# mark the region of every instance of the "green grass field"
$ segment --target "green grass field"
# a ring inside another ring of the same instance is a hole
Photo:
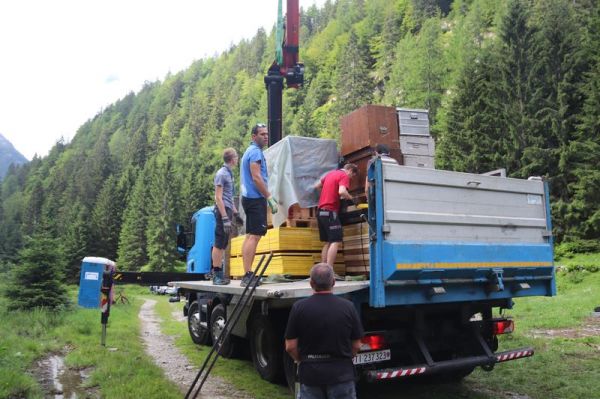
[[[499,364],[491,374],[478,369],[460,384],[444,384],[432,382],[407,382],[379,385],[360,385],[360,398],[477,398],[483,399],[521,397],[538,398],[600,398],[600,335],[574,339],[568,334],[558,334],[554,337],[538,336],[533,330],[562,329],[576,329],[592,320],[588,319],[595,306],[600,306],[600,274],[592,265],[600,265],[600,253],[570,258],[558,274],[558,297],[517,298],[514,309],[507,312],[515,320],[516,330],[513,334],[501,337],[500,350],[533,345],[537,353],[532,358]],[[91,374],[86,384],[94,394],[106,398],[176,398],[181,396],[176,386],[165,379],[161,371],[144,352],[139,337],[138,309],[148,295],[147,288],[128,286],[124,289],[132,303],[128,305],[117,305],[112,310],[108,332],[107,349],[100,346],[100,311],[73,307],[62,313],[51,313],[42,311],[7,313],[4,309],[4,300],[0,297],[0,398],[43,398],[42,389],[30,371],[37,360],[50,354],[68,352],[64,361],[69,368],[90,368]],[[219,359],[213,372],[256,398],[290,398],[287,388],[262,381],[254,370],[250,360]],[[210,349],[194,345],[188,335],[186,323],[174,319],[171,313],[181,311],[182,303],[168,303],[167,297],[158,297],[156,310],[163,320],[161,327],[164,333],[174,336],[176,345],[199,367]],[[75,300],[76,292],[73,287],[71,297]]]
[[[137,315],[142,301],[133,292],[147,292],[137,287],[130,287],[127,294],[132,301],[131,305],[116,305],[111,311],[106,349],[100,345],[100,314],[98,310],[74,308],[61,314],[38,311],[7,314],[2,305],[0,312],[2,323],[0,323],[0,398],[43,398],[43,393],[35,377],[28,373],[36,360],[52,353],[68,352],[65,361],[66,366],[77,369],[91,367],[91,376],[86,382],[87,386],[92,387],[104,398],[177,398],[181,397],[176,386],[163,378],[162,372],[145,353],[138,337],[139,323]]]

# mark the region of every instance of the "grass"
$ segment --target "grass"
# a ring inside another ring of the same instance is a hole
[[[578,254],[567,259],[557,261],[557,265],[563,265],[557,274],[558,297],[517,298],[514,309],[506,312],[516,321],[516,330],[512,335],[501,336],[500,351],[532,345],[537,352],[532,358],[499,364],[491,374],[479,369],[458,384],[425,383],[417,381],[375,385],[360,385],[359,398],[424,398],[446,399],[463,398],[486,399],[507,397],[511,393],[525,395],[531,398],[590,398],[600,396],[600,337],[576,338],[535,338],[531,329],[576,328],[582,324],[596,306],[600,306],[600,273],[593,267],[600,265],[600,254]],[[35,378],[28,373],[36,359],[69,349],[65,361],[67,366],[75,368],[92,367],[92,374],[85,384],[96,389],[103,398],[176,398],[181,396],[176,386],[165,379],[161,371],[144,352],[140,342],[138,314],[141,303],[149,297],[147,288],[126,285],[125,291],[132,305],[116,305],[111,313],[106,348],[99,346],[100,334],[99,311],[76,308],[60,313],[51,313],[39,310],[30,312],[8,313],[4,311],[4,299],[0,298],[0,398],[42,398],[43,393]],[[268,383],[259,378],[250,360],[226,359],[219,358],[213,373],[232,383],[235,387],[257,398],[280,399],[291,397],[286,387]],[[182,303],[168,303],[167,297],[158,297],[156,311],[163,320],[161,327],[164,333],[175,337],[175,343],[194,365],[200,366],[211,348],[194,345],[188,335],[186,323],[173,319],[172,312],[181,312]],[[70,295],[75,299],[76,293],[74,287]]]
[[[137,315],[142,301],[130,295],[135,291],[142,292],[138,287],[132,287],[126,290],[132,304],[113,307],[109,321],[106,348],[100,346],[100,314],[98,310],[76,308],[57,314],[39,310],[7,314],[0,302],[0,311],[3,319],[0,325],[0,398],[43,398],[43,392],[34,377],[27,373],[36,360],[48,354],[60,352],[69,349],[65,361],[66,366],[74,368],[93,367],[90,378],[86,381],[87,387],[95,387],[100,391],[103,398],[177,398],[181,397],[176,386],[164,378],[162,372],[145,353],[139,338],[139,323]],[[76,294],[73,289],[72,296]]]

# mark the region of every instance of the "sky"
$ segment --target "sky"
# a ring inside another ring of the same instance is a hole
[[[70,141],[80,126],[107,106],[132,91],[138,92],[145,81],[163,80],[168,72],[175,73],[188,67],[196,60],[218,54],[244,38],[251,38],[261,26],[268,32],[275,25],[278,0],[79,0],[9,0],[0,2],[0,132],[29,160],[36,154],[44,157],[60,137]],[[322,5],[326,0],[300,0],[301,7],[306,8],[313,4]]]

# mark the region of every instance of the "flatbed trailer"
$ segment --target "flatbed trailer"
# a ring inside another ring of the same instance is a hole
[[[385,380],[432,374],[443,375],[445,379],[461,379],[479,366],[489,371],[498,363],[532,356],[535,349],[528,347],[498,352],[498,336],[514,330],[514,320],[495,315],[494,309],[512,309],[515,298],[529,296],[551,296],[556,294],[551,228],[547,185],[540,179],[523,180],[401,166],[375,161],[368,172],[370,182],[368,215],[369,231],[370,279],[365,281],[338,281],[333,292],[352,301],[360,315],[366,333],[359,354],[353,359],[359,376],[370,381]],[[259,285],[221,351],[222,356],[235,356],[245,345],[243,340],[249,340],[250,352],[257,372],[268,381],[286,380],[291,385],[295,376],[294,365],[283,347],[285,325],[293,302],[313,294],[307,281]],[[214,286],[208,281],[172,282],[186,299],[184,309],[191,337],[198,344],[210,344],[223,329],[227,316],[238,302],[243,289],[236,280],[225,286]]]

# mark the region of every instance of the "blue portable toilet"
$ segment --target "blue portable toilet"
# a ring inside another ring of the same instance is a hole
[[[105,270],[114,272],[116,266],[115,262],[106,258],[96,257],[85,257],[82,261],[80,276],[80,283],[78,301],[78,305],[85,308],[100,308],[100,297],[101,293],[100,289],[102,284],[103,273]]]
[[[194,273],[205,274],[210,272],[211,268],[212,248],[214,244],[214,233],[216,222],[214,212],[214,206],[209,206],[198,210],[192,217],[192,227],[194,234],[194,239],[193,244],[188,252],[186,264],[186,269],[188,273]]]

